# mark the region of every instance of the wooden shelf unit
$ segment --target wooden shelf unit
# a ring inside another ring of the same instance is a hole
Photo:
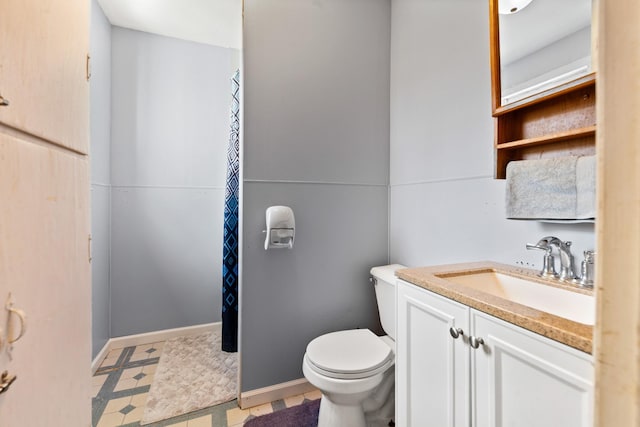
[[[506,167],[509,161],[517,160],[579,155],[588,155],[595,154],[596,115],[595,108],[596,83],[595,72],[586,76],[561,86],[509,105],[496,108],[494,114],[495,177],[503,180],[506,176]]]

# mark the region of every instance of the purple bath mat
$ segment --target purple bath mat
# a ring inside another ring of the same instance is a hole
[[[318,418],[320,399],[309,401],[296,406],[254,418],[245,423],[243,427],[317,427],[318,423]]]

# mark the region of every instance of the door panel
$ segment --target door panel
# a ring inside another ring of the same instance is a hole
[[[88,104],[89,86],[86,78],[89,41],[89,0],[0,0],[0,96],[9,100],[10,106],[0,108],[0,122],[17,129],[82,153],[88,153],[88,135],[89,115]]]
[[[471,321],[476,336],[483,338],[485,345],[472,352],[474,376],[475,380],[473,393],[476,419],[473,425],[480,427],[546,427],[550,426],[585,427],[592,425],[592,410],[593,368],[590,356],[559,343],[486,315],[472,310]]]
[[[89,214],[88,199],[88,167],[86,158],[57,148],[28,142],[0,133],[0,327],[3,339],[7,331],[8,312],[3,307],[10,291],[16,308],[24,310],[27,317],[26,334],[13,345],[10,358],[7,342],[0,350],[0,368],[18,376],[7,392],[0,395],[0,425],[9,427],[34,426],[87,426],[90,422],[90,274],[88,255]]]
[[[450,327],[461,328],[468,334],[468,308],[419,288],[399,282],[398,287],[398,318],[396,347],[397,351],[397,371],[396,398],[399,407],[396,413],[396,425],[417,427],[432,426],[445,427],[468,426],[469,387],[469,349],[464,335],[454,340],[449,331]]]

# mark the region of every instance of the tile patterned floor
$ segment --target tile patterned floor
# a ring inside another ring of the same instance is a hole
[[[93,382],[92,427],[113,427],[120,426],[131,427],[140,426],[140,422],[149,390],[164,346],[164,342],[155,343],[113,350],[109,352],[92,378]],[[241,427],[249,420],[258,416],[301,404],[306,401],[321,398],[319,390],[301,395],[295,396],[247,409],[240,409],[235,400],[180,416],[147,425],[151,427]]]

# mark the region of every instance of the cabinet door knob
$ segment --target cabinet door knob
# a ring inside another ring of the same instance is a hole
[[[464,335],[463,329],[459,328],[450,327],[449,330],[451,336],[455,339],[457,339],[459,336]]]
[[[484,345],[485,344],[483,339],[479,337],[470,336],[469,341],[470,344],[472,348],[477,349],[478,349],[480,345]]]
[[[10,104],[9,100],[6,99],[0,95],[0,106],[9,106]]]

